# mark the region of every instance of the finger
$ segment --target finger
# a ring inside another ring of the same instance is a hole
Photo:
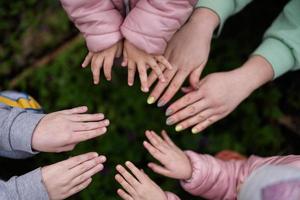
[[[155,103],[160,96],[168,85],[176,73],[176,70],[172,69],[174,70],[169,70],[165,71],[164,75],[166,79],[166,82],[158,82],[153,90],[149,96],[147,102],[148,104],[152,104]]]
[[[128,64],[129,66],[128,55],[126,50],[127,49],[123,47],[123,60],[121,64],[121,66],[126,67]]]
[[[211,109],[211,108],[199,113],[192,117],[185,120],[177,125],[175,129],[179,132],[180,131],[184,130],[190,127],[195,125],[196,124],[203,122],[207,120],[213,115],[217,113],[215,109]],[[199,132],[199,131],[192,130],[193,133],[195,134]]]
[[[161,107],[163,106],[171,100],[171,99],[177,92],[181,87],[184,82],[187,75],[186,73],[182,71],[178,71],[176,75],[168,87],[168,88],[164,94],[163,95],[158,102],[158,106]]]
[[[73,114],[68,116],[68,119],[74,122],[82,122],[95,121],[99,121],[104,119],[104,114],[100,113],[96,113],[98,114]]]
[[[126,177],[124,180],[124,177],[119,174],[117,174],[116,176],[115,174],[115,179],[125,190],[126,191],[131,195],[134,196],[136,192],[135,191],[134,186],[133,186],[127,182]]]
[[[103,164],[99,164],[97,165],[85,172],[76,177],[71,181],[70,185],[73,187],[84,182],[89,179],[96,174],[100,172],[104,168]]]
[[[166,124],[168,125],[172,125],[177,123],[183,120],[192,116],[196,115],[196,114],[201,112],[209,107],[209,102],[208,102],[204,99],[201,100],[196,102],[175,113],[172,115],[166,120]]]
[[[117,50],[116,55],[115,57],[118,58],[120,58],[122,54],[123,48],[123,42],[121,41],[119,41],[117,46]]]
[[[199,67],[196,69],[190,74],[189,79],[190,85],[195,89],[199,89],[200,76],[201,76],[203,69],[203,67]]]
[[[185,107],[203,98],[204,97],[201,91],[199,90],[197,90],[197,91],[189,93],[185,95],[181,98],[176,101],[172,104],[170,105],[166,111],[166,116],[169,116],[175,113],[179,110],[180,110]]]
[[[144,63],[138,63],[137,68],[138,68],[139,76],[141,84],[141,89],[143,92],[147,92],[149,91],[147,79],[147,74],[146,67]]]
[[[131,186],[136,187],[139,183],[134,176],[131,175],[123,166],[119,165],[116,168],[117,170],[123,177]]]
[[[128,84],[129,86],[133,86],[134,82],[135,74],[136,70],[136,66],[134,62],[130,61],[128,61]]]
[[[165,168],[161,166],[154,163],[149,163],[148,166],[151,170],[158,174],[165,176],[170,177],[170,173],[169,170],[168,170]]]
[[[164,158],[162,152],[157,149],[151,145],[151,144],[146,141],[145,142],[144,140],[143,145],[150,154],[151,155],[157,160],[161,162],[164,162]]]
[[[166,131],[164,129],[161,133],[162,136],[166,143],[167,143],[171,146],[177,146],[175,144],[168,135]]]
[[[158,77],[155,71],[154,72],[153,69],[148,77],[148,86],[151,87],[155,81],[156,81]],[[159,63],[158,65],[161,71],[164,72],[166,68],[165,66]],[[165,79],[165,76],[164,77]]]
[[[152,131],[146,131],[146,136],[152,145],[157,149],[163,153],[165,152],[167,148],[166,144],[164,144],[164,142],[157,134]]]
[[[95,170],[94,168],[100,168],[102,165],[102,169],[103,169],[103,165],[102,164],[106,161],[106,157],[102,155],[91,159],[79,164],[71,169],[70,170],[68,175],[72,181],[73,182],[76,178],[76,182],[77,181],[75,185],[79,184],[84,181],[88,178],[92,177],[83,178],[86,176],[81,176],[92,169]],[[78,176],[79,178],[81,180],[78,180]]]
[[[104,61],[104,74],[107,80],[110,81],[112,78],[112,68],[114,60],[114,56],[113,54],[108,56],[107,56]]]
[[[82,64],[83,69],[84,68],[88,66],[91,61],[94,54],[91,52],[89,52],[87,56],[85,58]]]
[[[159,63],[163,64],[166,68],[171,70],[172,68],[173,70],[173,67],[167,59],[163,56],[155,56],[155,58]]]
[[[91,183],[92,182],[92,178],[89,179],[79,185],[76,186],[70,190],[66,197],[66,198],[75,194],[83,190],[88,187]]]
[[[125,164],[132,173],[139,181],[140,182],[142,183],[143,182],[145,177],[143,173],[141,173],[141,172],[132,162],[128,161],[125,163]]]
[[[151,59],[151,60],[146,63],[150,66],[150,67],[157,75],[159,77],[160,81],[164,82],[166,81],[162,71],[159,66],[158,63]]]
[[[117,192],[118,195],[124,200],[134,200],[132,197],[123,190],[122,189],[118,189]]]
[[[194,91],[196,90],[192,87],[190,86],[188,87],[181,87],[181,91],[185,94],[189,93],[193,91]]]
[[[86,113],[88,111],[88,107],[86,106],[79,106],[81,107],[77,107],[70,109],[59,111],[59,112],[67,115],[76,114]]]
[[[105,128],[100,128],[88,131],[84,131],[78,132],[73,133],[73,138],[72,136],[71,142],[72,144],[76,144],[82,142],[93,139],[102,135],[106,133],[107,132],[107,128],[103,127]]]
[[[74,150],[74,149],[76,145],[73,143],[71,144],[69,144],[62,147],[58,148],[56,152],[58,153],[63,152],[71,151]]]
[[[96,129],[103,128],[107,127],[109,124],[110,123],[108,119],[105,119],[105,120],[97,122],[73,122],[72,127],[74,132],[75,131],[87,131]]]
[[[100,81],[100,71],[102,67],[104,58],[100,53],[100,55],[94,56],[92,60],[91,67],[92,72],[94,81],[94,84],[98,84]]]
[[[194,134],[196,134],[204,130],[209,126],[218,121],[224,117],[222,114],[218,114],[214,115],[207,119],[201,122],[195,126],[193,127],[192,132]]]
[[[64,161],[62,161],[62,164],[68,168],[69,169],[70,169],[82,163],[95,158],[98,157],[98,153],[94,152],[89,152],[91,153],[88,153],[72,157]]]

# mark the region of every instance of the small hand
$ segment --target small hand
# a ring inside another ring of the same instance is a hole
[[[156,56],[150,55],[143,51],[139,49],[129,42],[130,41],[125,40],[124,45],[124,51],[123,49],[124,59],[122,65],[128,65],[128,85],[133,86],[136,69],[138,70],[139,75],[141,83],[141,88],[143,92],[148,92],[149,88],[147,80],[147,69],[149,68],[153,69],[154,73],[159,77],[160,81],[164,82],[165,78],[163,74],[159,65],[163,65],[166,67],[164,68],[172,69],[172,67],[166,59],[162,56]]]
[[[95,53],[89,52],[84,61],[82,64],[82,67],[85,68],[91,63],[91,68],[93,76],[94,84],[99,84],[100,80],[100,72],[103,65],[104,73],[104,75],[109,82],[112,78],[112,68],[114,61],[115,57],[120,57],[123,49],[123,41],[119,41],[119,42],[115,44],[111,47],[100,52]]]
[[[37,151],[46,152],[61,152],[73,150],[78,143],[91,139],[92,139],[104,134],[108,130],[106,128],[109,124],[109,120],[105,119],[103,114],[84,114],[88,111],[87,107],[83,106],[84,107],[79,107],[68,110],[65,110],[48,114],[43,118],[41,120],[37,126],[33,134],[32,141],[32,148]]]
[[[95,153],[88,153],[70,158],[66,160],[52,165],[46,166],[42,168],[42,180],[48,193],[50,200],[58,200],[65,199],[81,191],[87,187],[92,181],[92,176],[99,172],[104,168],[103,164],[106,160],[106,156],[98,156],[98,154],[94,152]]]
[[[162,175],[172,178],[184,180],[190,179],[192,175],[192,167],[189,159],[182,150],[177,147],[169,137],[165,131],[162,131],[162,135],[163,139],[154,132],[152,131],[146,131],[146,136],[150,142],[144,141],[144,146],[150,154],[162,164],[161,166],[157,164],[153,163],[149,163],[148,166],[155,172]]]
[[[125,164],[130,171],[130,172],[122,166],[118,165],[116,168],[119,173],[115,177],[116,181],[124,188],[122,189],[118,189],[117,192],[120,197],[125,200],[167,200],[166,194],[164,192],[161,188],[146,175],[143,171],[139,169],[132,163],[128,161]]]

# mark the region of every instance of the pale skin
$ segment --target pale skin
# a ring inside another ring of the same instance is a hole
[[[153,55],[149,54],[142,50],[136,47],[128,41],[126,39],[124,42],[123,58],[124,56],[122,66],[128,66],[128,85],[131,86],[134,84],[134,79],[136,71],[138,71],[139,76],[141,84],[141,89],[144,93],[149,91],[148,80],[147,71],[148,69],[152,69],[161,82],[165,82],[165,78],[161,70],[161,66],[163,66],[168,69],[172,69],[172,67],[165,57],[158,55]]]
[[[100,75],[102,67],[106,78],[109,82],[112,78],[112,69],[114,61],[114,59],[119,57],[122,55],[123,45],[123,41],[120,41],[118,42],[112,46],[102,51],[98,52],[89,52],[87,56],[85,58],[82,64],[82,67],[85,68],[90,64],[91,64],[91,69],[93,77],[93,81],[96,85],[100,83]]]
[[[170,62],[173,67],[173,70],[167,70],[163,65],[161,67],[166,80],[165,82],[157,82],[148,99],[148,103],[152,104],[158,101],[157,105],[160,107],[168,103],[181,87],[185,80],[189,77],[189,80],[192,87],[197,88],[201,74],[207,62],[209,55],[212,36],[215,29],[219,23],[219,18],[215,13],[208,9],[202,8],[197,8],[194,12],[189,20],[173,37],[169,42],[164,55],[166,59]],[[153,85],[158,77],[156,75],[153,71],[148,78],[149,86]]]
[[[32,142],[32,146],[33,150],[41,152],[62,152],[69,151],[73,150],[78,143],[98,137],[106,133],[109,122],[102,113],[92,114],[87,114],[88,109],[85,105],[81,107],[79,107],[67,110],[60,111],[48,114],[43,118],[41,120],[35,129],[33,133]]]
[[[117,165],[116,169],[118,173],[115,177],[116,181],[120,184],[123,189],[118,189],[117,192],[120,197],[125,200],[167,200],[166,193],[141,170],[137,168],[134,164],[128,161],[124,164],[127,168],[127,169],[121,165]]]
[[[99,156],[96,152],[92,152],[69,158],[69,159],[52,165],[46,166],[41,169],[42,173],[42,180],[48,193],[49,198],[52,200],[60,200],[65,199],[85,189],[92,181],[92,176],[98,173],[104,168],[103,164],[106,160],[106,156]]]
[[[214,73],[210,74],[200,81],[198,89],[189,91],[188,93],[168,107],[165,115],[169,116],[166,123],[169,125],[177,124],[176,131],[181,131],[191,127],[194,134],[201,132],[209,126],[230,114],[235,108],[255,90],[266,83],[272,80],[274,76],[274,72],[270,63],[264,58],[260,56],[251,56],[247,62],[237,69],[227,72]]]

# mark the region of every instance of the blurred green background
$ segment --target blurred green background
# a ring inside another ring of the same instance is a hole
[[[212,126],[199,135],[193,135],[188,131],[181,133],[175,133],[174,127],[167,127],[165,123],[164,108],[160,109],[146,104],[147,96],[140,91],[138,83],[131,89],[126,84],[126,71],[117,66],[114,68],[113,81],[109,83],[102,78],[101,86],[93,86],[89,69],[82,70],[80,65],[87,51],[81,37],[62,9],[58,1],[48,0],[36,0],[8,1],[0,0],[0,90],[11,89],[28,92],[42,104],[46,112],[51,112],[80,105],[87,105],[91,112],[103,112],[112,121],[107,134],[101,138],[81,144],[72,153],[58,154],[40,154],[29,160],[19,161],[0,158],[0,172],[1,178],[6,179],[14,175],[19,175],[33,169],[65,159],[69,156],[91,151],[96,151],[107,156],[108,161],[103,172],[95,176],[91,185],[84,191],[69,199],[104,199],[108,200],[119,199],[115,192],[119,186],[114,182],[115,165],[129,159],[145,170],[163,189],[175,192],[183,199],[200,199],[188,195],[180,187],[177,181],[158,176],[147,169],[146,165],[151,159],[142,146],[145,129],[152,129],[158,131],[162,129],[168,130],[175,142],[184,149],[191,149],[198,152],[214,154],[223,149],[233,149],[247,155],[254,154],[263,156],[293,154],[300,153],[299,140],[300,82],[300,72],[290,73],[256,91],[228,117]],[[243,12],[228,20],[220,37],[213,41],[212,52],[205,73],[229,70],[241,65],[261,41],[263,33],[280,12],[287,0],[256,0],[246,8]]]

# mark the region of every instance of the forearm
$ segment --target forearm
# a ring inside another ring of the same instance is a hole
[[[0,182],[0,199],[10,200],[14,200],[18,199],[27,200],[37,199],[42,200],[48,200],[49,198],[46,190],[42,182],[41,169],[37,169],[33,171],[19,177],[13,177],[9,180],[7,182],[1,181]]]

